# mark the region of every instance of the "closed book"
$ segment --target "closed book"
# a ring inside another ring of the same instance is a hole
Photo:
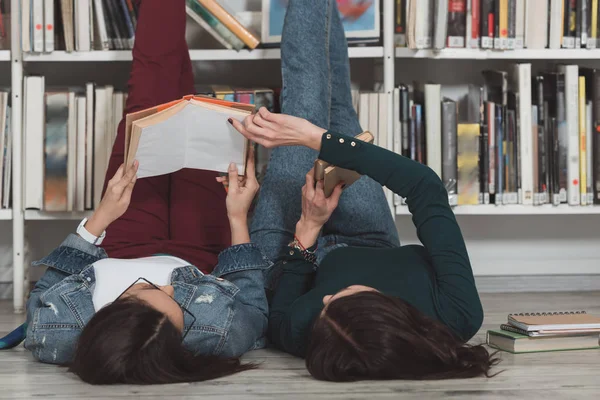
[[[592,146],[593,138],[592,140],[593,132],[593,105],[591,101],[586,100],[586,149],[588,149],[586,153],[587,157],[587,186],[586,184],[587,199],[586,201],[588,206],[592,205],[594,204],[593,181],[593,165],[594,161],[593,156]]]
[[[402,127],[402,134],[401,143],[402,147],[401,154],[408,157],[409,153],[409,149],[410,119],[411,108],[410,104],[408,88],[406,85],[399,85],[400,99],[400,119]]]
[[[202,20],[209,27],[208,32],[212,34],[213,30],[217,35],[217,40],[222,43],[225,41],[225,48],[232,48],[236,50],[241,50],[246,45],[238,37],[209,12],[199,3],[195,0],[187,0],[186,2],[189,15],[198,23],[203,26]]]
[[[481,16],[481,0],[467,0],[466,23],[466,38],[465,47],[470,48],[480,48],[480,30],[481,24],[480,20]]]
[[[424,105],[425,143],[426,161],[428,166],[440,177],[442,176],[442,154],[441,145],[442,141],[441,128],[441,116],[442,112],[441,107],[442,98],[441,93],[441,85],[437,84],[415,84],[414,91],[415,101]]]
[[[526,17],[526,0],[515,0],[516,4],[515,27],[515,49],[520,49],[524,48],[525,41]]]
[[[75,172],[76,176],[74,189],[75,193],[73,204],[73,210],[81,212],[85,210],[86,175],[86,141],[87,119],[87,113],[86,96],[77,96],[76,101],[76,118],[77,122],[76,133],[76,163]],[[72,157],[71,153],[68,157]]]
[[[33,52],[36,52],[40,53],[44,51],[44,0],[31,0],[32,12],[32,20],[33,48]]]
[[[575,48],[576,42],[577,20],[577,0],[555,0],[551,0],[551,17],[552,19],[550,29],[552,29],[552,22],[559,18],[555,15],[559,12],[555,10],[561,9],[560,10],[563,22],[562,24],[563,28],[562,32],[563,34],[562,43],[562,47],[567,48]]]
[[[21,1],[20,7],[21,23],[21,46],[23,52],[27,53],[32,51],[32,20],[31,15],[32,9],[32,5],[31,1]]]
[[[537,144],[538,174],[537,178],[538,182],[538,187],[534,189],[534,203],[541,204],[545,204],[547,199],[546,195],[547,189],[547,177],[548,171],[547,150],[545,128],[546,130],[545,115],[544,94],[544,77],[540,75],[535,78],[532,89],[533,99],[533,103],[536,107],[537,119]]]
[[[94,25],[97,32],[98,39],[97,44],[98,47],[97,50],[107,50],[111,49],[112,45],[111,39],[109,36],[106,21],[106,17],[104,11],[103,0],[93,0],[93,14],[95,19],[95,23]]]
[[[505,136],[506,108],[499,104],[495,104],[495,129],[496,151],[496,194],[494,204],[499,205],[503,204],[504,199],[505,185]]]
[[[457,124],[457,157],[458,179],[458,205],[474,205],[479,204],[479,140],[480,128],[479,124]]]
[[[539,189],[540,185],[539,172],[540,165],[539,164],[538,134],[538,108],[536,105],[532,105],[531,109],[532,123],[531,127],[532,133],[533,170],[533,185],[534,189],[533,198],[533,205],[535,206],[540,205],[540,198]]]
[[[458,204],[458,193],[457,180],[458,176],[457,163],[457,104],[452,100],[448,99],[444,99],[442,106],[442,173],[441,177],[449,196],[449,204],[453,206]]]
[[[545,81],[544,98],[547,105],[547,111],[550,118],[554,118],[554,122],[551,120],[547,121],[548,125],[551,129],[548,136],[550,141],[549,159],[552,172],[551,176],[553,197],[551,202],[556,205],[562,202],[567,202],[568,154],[568,129],[566,121],[565,88],[565,75],[561,72],[554,73],[545,73]]]
[[[491,347],[516,354],[525,353],[572,350],[595,349],[600,348],[598,341],[598,335],[568,336],[531,337],[524,335],[518,333],[500,330],[489,330],[487,333],[486,343]]]
[[[516,119],[516,100],[509,101],[509,107],[506,113],[506,131],[504,143],[504,174],[505,178],[503,204],[518,204],[517,174],[517,159],[515,150],[516,146],[516,132],[517,128]],[[514,98],[514,96],[509,96],[509,99]]]
[[[579,69],[577,65],[560,65],[557,70],[565,75],[565,97],[566,123],[567,175],[567,201],[569,205],[580,205],[580,170],[579,160],[580,156],[579,147]],[[582,69],[582,74],[586,73]]]
[[[375,92],[371,92],[369,95],[369,125],[368,130],[373,134],[374,138],[374,143],[378,145],[380,144],[379,129],[379,93]]]
[[[75,209],[77,180],[77,139],[78,135],[77,131],[78,127],[77,112],[77,104],[75,92],[71,91],[68,94],[68,110],[67,133],[67,211],[72,211]]]
[[[6,122],[5,127],[4,154],[5,154],[3,166],[2,199],[2,207],[6,209],[11,207],[12,171],[12,142],[11,119],[11,107],[6,107]]]
[[[32,77],[25,77],[24,86],[24,114],[23,123],[24,141],[23,145],[24,151],[24,159],[29,161],[23,164],[24,184],[24,209],[43,209],[44,201],[44,143],[45,121],[45,82],[44,77]]]
[[[93,181],[94,177],[93,173],[94,165],[94,121],[95,99],[95,88],[93,83],[86,83],[86,115],[85,120],[86,124],[85,135],[85,189],[84,208],[90,211],[93,207]]]
[[[447,31],[448,35],[448,47],[453,48],[461,48],[465,47],[466,27],[466,0],[450,0],[445,2],[448,8],[448,16],[447,14],[448,27]]]
[[[516,31],[516,11],[517,13],[516,4],[516,0],[509,0],[508,3],[508,41],[507,48],[512,50],[515,49]]]
[[[578,73],[586,78],[586,100],[592,102],[592,130],[591,147],[587,146],[587,150],[586,154],[592,158],[592,175],[587,177],[591,182],[592,188],[594,192],[594,204],[600,204],[600,72],[594,68],[580,68]],[[577,145],[579,142],[579,132],[577,132]]]
[[[75,49],[78,51],[91,51],[91,32],[90,25],[91,17],[90,13],[91,9],[89,0],[75,0],[74,6],[75,36]]]
[[[8,154],[7,150],[8,136],[10,135],[9,128],[9,117],[8,113],[10,110],[8,106],[8,98],[9,94],[8,92],[0,91],[0,201],[3,196],[3,192],[2,181],[4,174],[4,170],[6,167],[5,159],[7,158]]]
[[[591,0],[590,9],[590,14],[588,30],[589,34],[588,39],[586,46],[589,49],[594,49],[598,47],[598,0]]]
[[[586,78],[583,76],[579,76],[579,134],[580,142],[579,140],[580,156],[580,205],[587,205],[587,151],[586,147],[587,141],[586,123],[587,119],[586,114],[587,111],[586,106]]]
[[[501,330],[506,331],[517,333],[528,336],[532,337],[555,336],[579,336],[585,334],[591,334],[600,335],[600,328],[582,329],[576,329],[554,330],[546,331],[542,330],[534,331],[529,331],[507,324],[501,324]]]
[[[577,15],[578,19],[577,24],[577,37],[579,41],[577,48],[582,47],[587,47],[588,32],[589,16],[588,2],[591,0],[578,0],[578,10]]]
[[[547,47],[548,43],[548,23],[549,9],[547,0],[527,0],[525,7],[525,47],[529,49],[542,49]]]
[[[499,39],[499,42],[495,42],[495,48],[502,49],[508,49],[508,29],[509,7],[509,0],[497,0],[497,23],[498,29],[496,35],[496,39]]]
[[[449,33],[450,35],[449,20],[449,2],[451,7],[454,0],[433,0],[435,7],[433,15],[433,48],[439,50],[445,48],[447,44],[447,35],[450,42]],[[451,47],[449,43],[447,47]]]
[[[484,48],[494,48],[495,19],[495,11],[494,0],[480,0],[480,16],[480,25],[481,47]]]
[[[518,95],[517,114],[518,158],[520,161],[517,170],[520,183],[519,187],[521,190],[520,202],[525,205],[532,205],[534,189],[533,184],[533,174],[534,154],[532,148],[533,139],[532,136],[532,123],[531,108],[532,104],[531,89],[531,64],[527,63],[523,63],[514,65],[510,78],[512,88]]]
[[[569,311],[565,312],[524,313],[508,314],[508,324],[527,331],[567,331],[593,329],[600,329],[600,317],[595,316],[588,314],[584,311]]]
[[[45,146],[44,194],[44,211],[67,211],[68,207],[68,133],[69,111],[69,92],[46,92],[46,113],[45,136],[44,140]]]
[[[410,48],[419,49],[427,49],[432,47],[433,41],[433,19],[434,11],[433,6],[436,4],[434,0],[423,0],[421,1],[410,1],[409,16],[409,27],[408,44]]]
[[[127,33],[127,37],[129,41],[129,46],[132,50],[134,44],[135,32],[135,28],[133,19],[131,17],[126,0],[116,0],[119,6],[120,4],[121,18]]]
[[[237,19],[227,11],[218,3],[214,0],[197,0],[202,6],[216,18],[239,38],[248,48],[253,49],[257,47],[260,43],[260,40],[256,36],[237,21]]]
[[[494,202],[496,191],[496,135],[496,120],[495,115],[496,105],[492,102],[485,102],[485,115],[488,134],[488,147],[487,158],[488,172],[487,176],[488,180],[488,189],[490,200],[490,202]]]
[[[213,85],[212,87],[214,91],[215,95],[216,98],[222,100],[234,102],[235,100],[235,92],[232,88],[228,86],[218,85]]]
[[[63,33],[65,44],[65,49],[67,52],[71,52],[75,51],[74,34],[74,22],[73,17],[74,17],[73,0],[60,0],[60,6],[62,19]]]
[[[358,115],[359,119],[359,123],[363,131],[369,130],[369,93],[360,93],[359,98],[359,110]]]
[[[407,8],[406,4],[407,0],[394,0],[394,42],[397,47],[405,47],[407,44],[406,32],[407,26],[407,21],[406,14]]]

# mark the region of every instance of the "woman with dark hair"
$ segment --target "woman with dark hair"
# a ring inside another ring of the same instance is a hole
[[[273,273],[274,292],[271,304],[268,335],[277,348],[305,358],[309,372],[318,379],[341,381],[368,379],[431,379],[488,376],[494,361],[483,346],[467,344],[483,323],[483,312],[462,234],[448,202],[448,195],[438,176],[430,169],[409,159],[353,138],[362,131],[352,105],[347,45],[335,0],[290,0],[282,36],[282,115],[273,114],[263,109],[241,123],[230,121],[247,138],[274,150],[262,187],[250,235],[277,264]],[[386,201],[381,184],[405,198],[422,245],[400,246],[395,224]],[[357,171],[365,176],[345,190],[339,185],[329,198],[325,198],[322,181],[315,184],[312,170],[304,177],[302,172],[310,169],[317,158],[339,167]]]
[[[172,174],[136,180],[137,162],[125,172],[123,165],[125,122],[124,118],[119,127],[108,169],[103,198],[93,215],[80,224],[76,234],[72,234],[52,253],[37,263],[49,267],[31,292],[27,305],[27,330],[25,346],[38,361],[64,365],[86,382],[94,384],[130,383],[147,384],[202,381],[253,368],[252,364],[241,364],[238,358],[247,351],[264,346],[268,309],[264,288],[264,274],[272,265],[250,241],[247,224],[247,213],[258,187],[252,156],[248,162],[246,180],[239,179],[234,164],[229,169],[230,184],[228,194],[214,172],[185,169]],[[194,92],[192,68],[185,39],[185,0],[143,0],[140,5],[126,113],[131,113],[173,100]]]

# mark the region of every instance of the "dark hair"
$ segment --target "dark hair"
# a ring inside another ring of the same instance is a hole
[[[197,355],[183,346],[181,333],[165,315],[138,299],[125,299],[116,301],[97,312],[84,329],[79,339],[73,361],[69,366],[69,371],[75,373],[84,381],[91,384],[159,384],[202,381],[216,378],[255,368],[254,364],[241,364],[238,358],[220,358],[215,356]]]
[[[484,375],[490,378],[489,369],[499,361],[482,345],[471,346],[458,339],[448,327],[424,314],[401,299],[376,292],[361,292],[334,300],[314,323],[306,354],[306,365],[311,375],[317,379],[331,381],[343,381],[399,379],[425,380],[432,379],[466,378]]]

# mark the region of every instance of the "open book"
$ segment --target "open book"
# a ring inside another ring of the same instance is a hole
[[[139,163],[138,178],[149,177],[172,173],[184,168],[190,168],[226,172],[231,161],[237,164],[239,174],[245,175],[246,157],[250,146],[248,141],[228,122],[228,118],[242,120],[254,111],[254,105],[231,102],[203,96],[186,96],[182,99],[126,115],[125,162],[128,167],[137,159]]]

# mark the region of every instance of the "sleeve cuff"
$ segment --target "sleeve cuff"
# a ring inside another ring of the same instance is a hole
[[[252,243],[243,244],[232,246],[224,250],[219,254],[217,267],[215,269],[212,274],[218,277],[231,273],[247,270],[256,269],[267,269],[271,267],[272,263],[261,251],[257,245]]]
[[[76,234],[70,234],[62,243],[59,247],[52,251],[49,255],[38,261],[31,263],[35,266],[43,265],[55,268],[69,274],[75,274],[80,272],[87,266],[101,259],[107,258],[106,252],[102,249],[88,242]]]

